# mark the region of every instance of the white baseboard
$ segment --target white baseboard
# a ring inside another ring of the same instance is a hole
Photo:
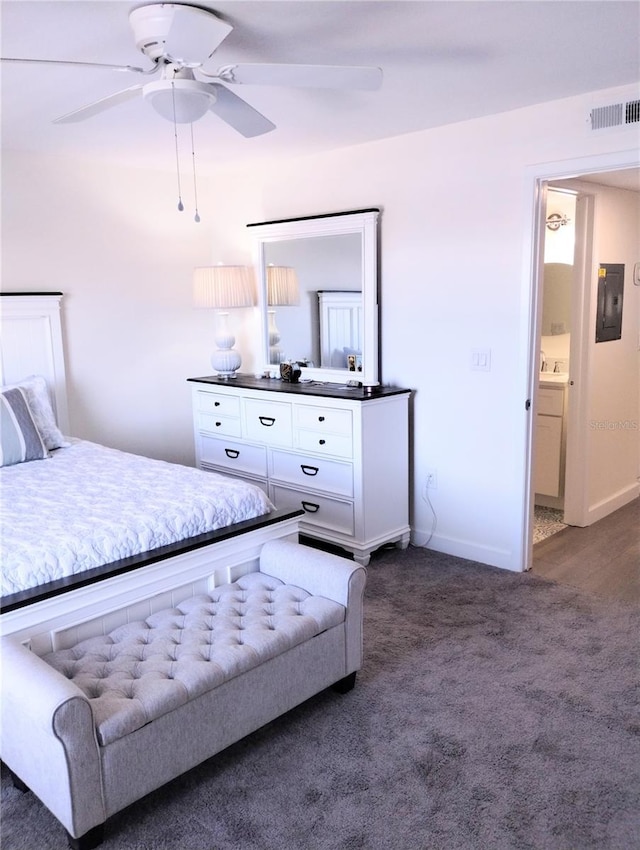
[[[587,514],[589,526],[629,503],[640,496],[640,483],[633,483],[614,494],[599,502],[594,505],[589,506]]]
[[[425,547],[429,549],[462,558],[475,561],[483,564],[517,572],[523,571],[525,565],[514,563],[516,556],[512,551],[486,546],[482,544],[436,534],[430,537],[429,533],[412,530],[411,543],[418,547]]]

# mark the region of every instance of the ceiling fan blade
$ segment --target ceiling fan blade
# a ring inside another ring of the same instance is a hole
[[[137,7],[130,12],[129,17],[137,48],[146,56],[156,61],[162,58],[167,58],[171,61],[186,67],[196,67],[207,59],[230,33],[233,27],[220,19],[210,10],[189,5],[169,3],[157,3]]]
[[[166,42],[167,53],[174,58],[186,59],[191,56],[191,61],[196,60],[202,62],[206,60],[232,31],[233,27],[220,19],[212,12],[194,7],[175,5],[169,33]]]
[[[228,83],[241,84],[319,88],[377,90],[382,84],[382,71],[379,67],[357,66],[345,66],[245,63],[223,66],[214,74],[210,74],[204,69],[200,68],[200,73],[209,76],[214,76]]]
[[[249,138],[264,134],[274,129],[275,125],[241,98],[219,83],[210,83],[211,87],[216,89],[216,101],[210,108],[210,110],[244,136]]]
[[[70,60],[58,60],[19,58],[1,57],[0,62],[35,64],[43,65],[41,64],[72,66],[96,68],[119,71],[141,73],[146,74],[155,72],[158,66],[154,66],[146,70],[136,66],[89,62]]]
[[[82,107],[55,119],[53,123],[58,124],[78,122],[92,117],[114,106],[118,105],[141,95],[143,87],[141,83],[107,96],[86,106]]]

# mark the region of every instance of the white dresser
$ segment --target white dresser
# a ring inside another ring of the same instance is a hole
[[[299,530],[304,535],[340,546],[353,553],[355,560],[366,566],[372,552],[390,541],[405,549],[409,542],[408,422],[409,390],[392,387],[376,387],[372,391],[335,385],[289,384],[281,381],[241,375],[231,381],[213,377],[191,378],[197,467],[251,480],[263,488],[278,509],[303,509]]]

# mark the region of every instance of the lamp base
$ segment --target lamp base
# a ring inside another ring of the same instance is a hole
[[[219,349],[212,354],[211,359],[211,365],[218,374],[219,377],[227,378],[235,378],[242,361],[239,353],[233,349]]]
[[[228,327],[228,313],[224,312],[220,312],[217,317],[218,325],[215,340],[218,349],[211,355],[211,364],[219,376],[227,379],[234,377],[242,362],[241,356],[233,347],[235,344],[235,337],[230,331]]]

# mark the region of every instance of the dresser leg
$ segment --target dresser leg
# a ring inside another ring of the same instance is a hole
[[[407,533],[401,537],[400,540],[396,541],[396,547],[402,550],[406,550],[410,543],[410,533]]]
[[[354,561],[365,567],[369,564],[371,556],[370,552],[365,553],[359,552],[354,552],[353,557]]]

